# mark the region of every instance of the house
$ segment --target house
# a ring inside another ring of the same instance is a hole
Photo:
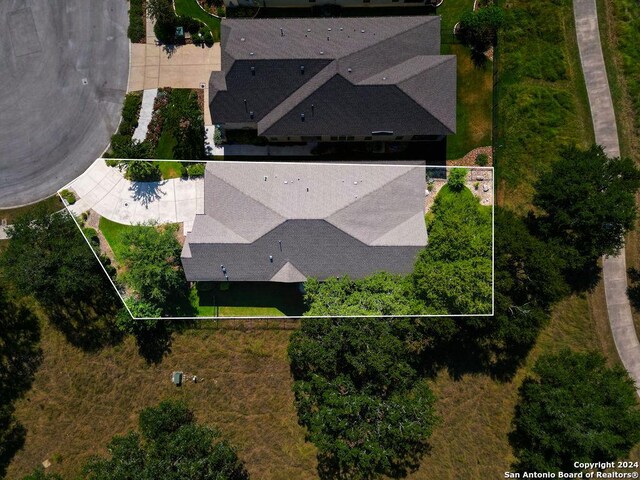
[[[251,130],[273,142],[328,141],[401,141],[440,139],[456,131],[456,61],[454,55],[440,55],[440,16],[411,16],[407,17],[354,18],[222,19],[221,71],[212,73],[209,85],[210,111],[213,122],[227,132],[244,129]]]
[[[215,162],[207,165],[205,175],[204,213],[196,215],[193,228],[186,238],[181,257],[187,281],[220,281],[303,282],[310,277],[322,279],[347,275],[355,280],[380,271],[401,274],[411,273],[418,252],[428,243],[424,216],[425,170],[421,167],[385,165],[371,165]]]

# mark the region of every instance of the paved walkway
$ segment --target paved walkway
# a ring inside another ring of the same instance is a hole
[[[602,145],[609,156],[616,157],[620,156],[619,143],[614,111],[601,46],[596,5],[595,0],[574,0],[574,11],[578,43],[591,111],[596,143]],[[637,391],[640,396],[640,345],[635,329],[630,305],[627,293],[627,284],[625,254],[624,248],[617,257],[604,257],[603,262],[603,274],[608,315],[615,343],[622,362],[636,383]]]
[[[143,96],[138,121],[138,125],[135,130],[132,137],[135,140],[142,142],[146,139],[149,123],[150,124],[153,114],[154,103],[158,93],[158,89],[147,89],[143,91]]]
[[[204,182],[202,178],[189,180],[177,179],[166,180],[159,182],[132,182],[124,178],[119,169],[107,166],[104,160],[98,159],[79,177],[67,186],[75,192],[78,199],[75,204],[68,207],[74,214],[78,215],[87,210],[92,209],[102,216],[119,223],[132,225],[152,221],[160,223],[175,223],[184,222],[184,233],[191,231],[196,213],[204,213]]]

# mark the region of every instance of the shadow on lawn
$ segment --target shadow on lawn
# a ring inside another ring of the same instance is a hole
[[[115,320],[121,306],[118,298],[112,292],[110,285],[100,289],[96,288],[91,298],[73,299],[46,306],[46,310],[51,324],[64,335],[68,342],[74,346],[88,352],[93,352],[103,348],[116,345],[122,341],[123,333],[116,327]]]

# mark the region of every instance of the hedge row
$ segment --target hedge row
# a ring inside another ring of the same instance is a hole
[[[129,19],[128,36],[132,43],[141,43],[145,38],[146,34],[145,15],[143,3],[143,0],[130,0]]]

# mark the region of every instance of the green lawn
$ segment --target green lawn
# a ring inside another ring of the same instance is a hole
[[[44,208],[49,214],[60,210],[64,208],[64,206],[60,198],[57,194],[33,204],[21,207],[6,209],[0,209],[0,220],[6,220],[7,224],[12,224],[15,219],[23,215],[29,214],[40,208]]]
[[[99,228],[113,251],[116,261],[121,262],[122,253],[127,247],[122,241],[122,234],[127,230],[133,228],[133,226],[118,223],[110,220],[104,217],[101,217],[99,223]],[[152,226],[143,227],[146,228],[156,228]]]
[[[199,20],[208,26],[212,33],[215,42],[220,42],[220,19],[208,14],[201,9],[196,0],[175,0],[175,5],[176,13],[181,16],[187,16]]]
[[[483,67],[476,67],[471,58],[469,48],[459,44],[442,44],[442,54],[457,55],[457,133],[447,137],[447,150],[446,159],[451,160],[460,158],[476,147],[491,146],[493,85],[492,62],[488,61]]]
[[[198,282],[197,291],[194,295],[194,305],[198,310],[198,316],[219,316],[223,317],[236,316],[260,317],[271,316],[299,316],[303,314],[304,308],[302,297],[298,290],[297,285],[273,283],[247,282],[235,283],[208,282]]]
[[[157,162],[159,168],[160,168],[162,179],[180,178],[183,175],[184,169],[183,165],[179,162],[174,162],[168,161],[164,162],[160,161],[161,162]]]
[[[438,8],[437,13],[442,16],[441,31],[444,35],[452,34],[454,25],[458,23],[464,12],[472,10],[473,6],[473,0],[444,0],[444,3]]]
[[[155,157],[159,159],[165,159],[169,160],[174,159],[173,148],[177,145],[177,141],[171,132],[167,128],[163,128],[162,132],[158,141],[155,152]]]

